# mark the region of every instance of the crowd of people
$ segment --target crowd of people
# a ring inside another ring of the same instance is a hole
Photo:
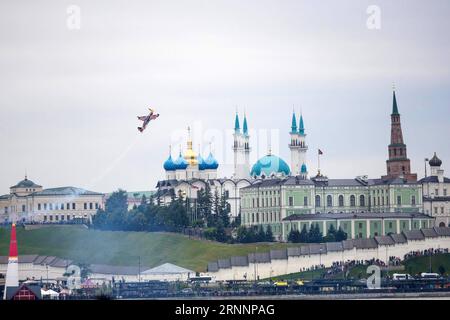
[[[406,260],[417,257],[434,255],[438,254],[449,253],[448,248],[441,248],[435,249],[433,248],[429,248],[429,249],[414,251],[412,251],[408,253],[404,256],[404,260]]]

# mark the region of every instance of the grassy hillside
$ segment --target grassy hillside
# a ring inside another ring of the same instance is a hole
[[[208,241],[193,240],[180,234],[160,233],[95,231],[86,229],[80,226],[55,226],[28,231],[18,226],[17,231],[19,254],[29,254],[52,255],[71,259],[81,263],[87,263],[119,265],[138,265],[139,255],[141,259],[141,265],[151,267],[167,262],[173,263],[197,271],[205,271],[207,263],[221,258],[225,258],[235,255],[244,255],[255,251],[256,245],[259,252],[267,251],[271,249],[285,248],[287,244],[274,243],[270,244],[241,244],[231,245]],[[9,229],[0,228],[0,255],[8,255],[8,250],[10,233]]]

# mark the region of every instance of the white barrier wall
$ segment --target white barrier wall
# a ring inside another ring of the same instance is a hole
[[[378,259],[386,263],[391,255],[402,259],[407,254],[413,251],[420,251],[430,249],[450,249],[450,236],[441,236],[434,238],[426,238],[423,240],[415,240],[404,243],[397,243],[393,245],[385,246],[379,244],[377,248],[361,249],[355,248],[348,250],[329,252],[322,254],[318,254],[294,256],[290,256],[286,259],[271,260],[271,262],[259,263],[250,263],[246,266],[222,268],[215,272],[207,272],[206,275],[212,277],[214,281],[237,280],[245,280],[244,275],[247,275],[247,280],[254,280],[256,275],[256,279],[263,279],[286,274],[299,272],[321,264],[327,267],[331,267],[334,262],[343,262],[355,260],[367,260]]]

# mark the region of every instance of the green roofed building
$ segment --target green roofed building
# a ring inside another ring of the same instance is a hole
[[[403,230],[403,226],[408,229],[433,226],[433,218],[423,214],[422,195],[422,184],[415,182],[409,182],[405,179],[398,178],[387,180],[358,177],[354,179],[329,179],[323,176],[319,176],[309,179],[302,179],[298,177],[275,178],[263,180],[245,188],[241,189],[241,220],[243,225],[249,227],[262,225],[265,229],[270,225],[276,238],[280,240],[286,240],[291,229],[302,228],[305,223],[309,229],[311,223],[318,223],[323,235],[333,223],[335,227],[341,227],[351,237],[368,237],[372,235],[382,235]],[[345,220],[345,224],[339,224],[340,220]],[[360,223],[363,227],[359,231]]]

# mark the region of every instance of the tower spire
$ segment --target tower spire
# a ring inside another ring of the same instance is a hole
[[[291,128],[291,133],[297,133],[297,122],[295,112],[293,109],[292,119]]]
[[[305,130],[304,125],[302,113],[300,115],[299,128],[299,132],[302,136],[303,135],[305,134]]]
[[[385,179],[402,178],[415,183],[417,180],[417,174],[411,172],[410,160],[407,156],[407,147],[403,139],[401,123],[401,118],[398,109],[396,98],[395,87],[393,87],[393,108],[391,116],[391,140],[388,149],[389,157],[386,162],[387,168],[387,174],[381,178]]]
[[[235,122],[235,126],[234,128],[235,132],[240,132],[240,128],[239,119],[238,113],[236,110]]]
[[[397,105],[395,89],[395,85],[393,85],[393,104],[392,115],[399,115],[398,107]]]
[[[244,135],[248,135],[248,126],[247,122],[246,113],[244,112],[243,128],[243,133]]]

